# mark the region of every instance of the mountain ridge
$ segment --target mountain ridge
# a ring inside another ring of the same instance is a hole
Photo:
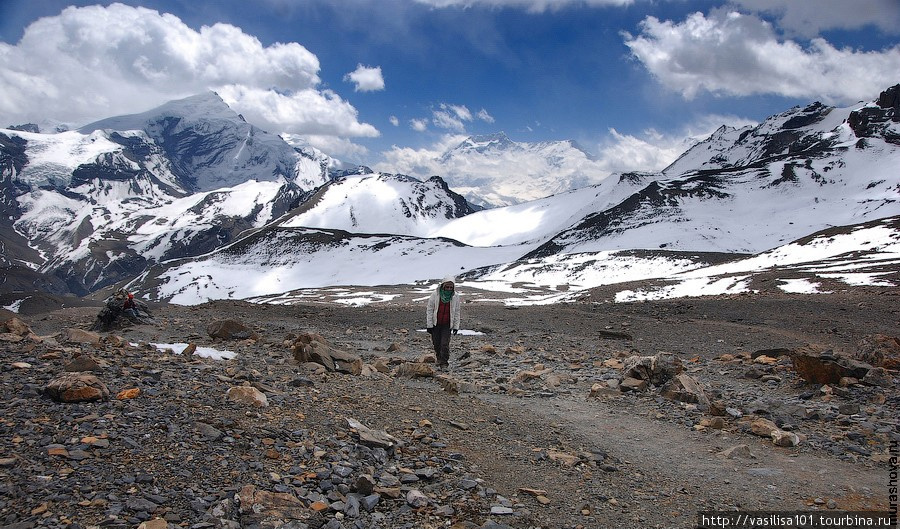
[[[1,194],[7,221],[0,224],[10,243],[3,254],[9,265],[23,264],[66,281],[72,291],[83,294],[126,282],[152,298],[174,295],[142,282],[149,269],[191,283],[205,276],[218,285],[231,282],[198,270],[201,260],[218,259],[223,273],[236,270],[234,242],[240,240],[263,253],[254,258],[261,269],[269,266],[265,253],[276,255],[265,286],[248,293],[256,298],[287,280],[299,288],[324,285],[293,279],[283,268],[293,259],[328,268],[328,262],[354,263],[317,276],[343,284],[364,278],[366,284],[382,281],[422,281],[428,276],[502,265],[509,270],[536,264],[565,276],[586,268],[605,267],[600,258],[572,258],[626,250],[761,253],[833,225],[852,225],[900,214],[900,150],[896,145],[898,85],[889,89],[876,101],[839,110],[816,103],[777,114],[755,127],[723,128],[688,150],[670,166],[659,173],[624,173],[575,190],[565,190],[530,201],[479,211],[464,198],[466,192],[439,176],[423,181],[404,175],[376,172],[365,166],[345,169],[312,151],[305,154],[272,134],[265,137],[279,145],[274,154],[248,158],[244,181],[233,186],[196,192],[192,181],[179,177],[176,166],[215,161],[222,167],[225,152],[265,146],[253,129],[212,93],[172,103],[182,114],[165,117],[160,110],[105,120],[81,130],[49,135],[0,130]],[[260,180],[251,178],[287,148],[303,167],[290,178],[264,170]],[[506,152],[522,148],[502,133],[471,138],[460,144],[484,152],[497,147]],[[216,126],[220,114],[180,123],[196,113],[195,104],[228,115]],[[263,240],[267,236],[302,242],[302,253]],[[552,142],[543,153],[570,152],[573,142]],[[207,290],[213,296],[232,296],[244,285]],[[162,146],[171,140],[174,146],[200,146],[194,161],[189,150]],[[405,266],[417,268],[416,274],[400,274]],[[512,183],[524,176],[511,174]]]

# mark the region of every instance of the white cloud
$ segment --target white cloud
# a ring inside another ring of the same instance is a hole
[[[641,35],[625,34],[625,42],[634,56],[663,84],[690,99],[703,91],[719,95],[746,96],[760,94],[774,94],[789,97],[819,99],[827,103],[852,102],[876,97],[881,90],[895,83],[900,66],[900,45],[879,52],[864,52],[847,48],[837,49],[822,38],[813,39],[807,49],[792,40],[780,40],[771,25],[755,16],[730,11],[718,10],[707,16],[696,12],[679,24],[647,16],[641,24]]]
[[[495,119],[484,109],[482,109],[477,113],[476,117],[482,121],[489,123],[495,123]]]
[[[68,7],[56,16],[41,18],[27,27],[20,41],[14,45],[0,43],[0,118],[2,125],[54,119],[78,125],[114,115],[144,111],[164,102],[213,89],[252,123],[273,131],[339,137],[370,137],[379,135],[374,126],[359,121],[356,110],[332,91],[320,89],[319,58],[298,43],[278,43],[267,46],[235,26],[220,23],[194,30],[175,16],[140,7],[113,4],[108,6]]]
[[[354,107],[329,90],[320,90],[306,89],[286,95],[270,90],[248,87],[241,85],[229,85],[219,89],[218,93],[226,103],[236,111],[242,114],[248,122],[280,132],[322,135],[361,137],[376,137],[380,134],[372,125],[357,122],[357,112]]]
[[[411,129],[418,132],[423,132],[427,130],[428,126],[428,119],[410,119],[410,125]]]
[[[440,111],[434,111],[432,118],[432,123],[438,127],[460,133],[465,132],[465,124],[460,119],[450,112],[442,110]]]
[[[471,113],[467,107],[459,105],[450,105],[445,103],[441,103],[438,110],[432,111],[432,122],[436,127],[450,130],[454,132],[461,133],[465,132],[465,122],[471,122],[473,118]]]
[[[598,159],[601,166],[611,172],[644,171],[659,171],[668,166],[690,147],[707,137],[722,125],[739,128],[757,123],[737,116],[706,115],[672,133],[661,133],[653,129],[647,129],[637,136],[619,133],[615,128],[609,129],[609,134],[598,146]]]
[[[432,111],[432,116],[431,121],[436,127],[462,134],[466,131],[466,123],[472,122],[476,119],[489,123],[494,123],[495,119],[483,108],[475,115],[464,105],[457,105],[441,103],[437,109]]]
[[[389,117],[389,121],[393,126],[398,127],[399,125],[399,120],[396,116],[392,115]]]
[[[539,13],[557,10],[574,5],[584,5],[597,7],[610,6],[624,6],[632,4],[635,0],[414,0],[418,3],[429,5],[436,8],[458,7],[467,8],[477,7],[496,8],[515,8],[522,9],[532,13]]]
[[[398,173],[421,177],[427,177],[433,175],[447,175],[438,160],[443,153],[459,144],[466,139],[467,135],[446,134],[439,141],[432,146],[420,149],[394,146],[390,151],[382,153],[385,161],[375,165],[374,170],[392,173]]]
[[[890,34],[900,34],[900,6],[896,0],[825,0],[807,1],[785,0],[731,0],[742,12],[763,13],[776,16],[779,27],[789,33],[809,37],[819,35],[823,30],[836,29],[860,29],[870,25]]]
[[[306,142],[331,156],[344,161],[360,161],[364,160],[368,157],[369,153],[368,149],[347,139],[328,135],[303,135]]]
[[[370,67],[359,64],[356,70],[345,75],[344,80],[349,81],[354,83],[356,92],[380,91],[385,89],[385,82],[382,73],[381,67]]]

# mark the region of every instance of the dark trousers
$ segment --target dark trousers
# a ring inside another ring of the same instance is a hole
[[[449,347],[451,334],[451,329],[449,324],[445,324],[433,326],[432,339],[433,345],[437,360],[438,365],[445,365],[449,363],[450,351]]]

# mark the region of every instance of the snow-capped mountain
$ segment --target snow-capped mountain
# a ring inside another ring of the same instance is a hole
[[[848,225],[900,214],[900,122],[900,84],[884,92],[879,103],[862,104],[849,108],[832,108],[816,103],[771,117],[758,126],[739,130],[722,128],[705,141],[693,147],[641,189],[609,209],[599,208],[556,236],[528,256],[533,257],[555,254],[628,248],[666,249],[753,253],[763,251],[830,226]],[[864,130],[853,126],[863,113],[871,127]]]
[[[356,233],[377,234],[399,234],[429,238],[437,228],[446,225],[448,221],[466,216],[475,211],[464,198],[452,191],[440,177],[433,177],[424,182],[408,176],[376,173],[364,168],[362,174],[342,176],[323,186],[286,220],[278,223],[282,228],[299,227],[334,229]]]
[[[842,110],[813,105],[797,108],[742,131],[724,129],[693,148],[663,173],[628,173],[609,178],[596,185],[508,207],[486,210],[428,225],[427,236],[447,239],[411,239],[412,231],[397,237],[355,235],[328,229],[330,224],[359,231],[342,204],[371,203],[379,193],[352,198],[354,186],[383,185],[377,177],[359,177],[320,202],[309,201],[291,223],[282,222],[196,261],[172,263],[153,274],[151,296],[197,301],[219,296],[271,297],[292,289],[354,284],[358,285],[407,284],[463,271],[466,283],[495,289],[533,282],[570,292],[619,281],[680,276],[727,293],[745,285],[738,278],[713,279],[685,275],[711,266],[708,253],[749,254],[770,251],[828,227],[860,224],[900,215],[900,151],[885,133],[893,131],[896,107],[864,105]],[[830,245],[828,258],[855,252],[896,253],[897,227],[896,223],[863,231],[870,245]],[[864,108],[868,123],[882,123],[862,138],[852,124]],[[200,269],[220,271],[203,277],[202,288],[195,285]],[[340,259],[340,271],[324,267],[322,263]],[[489,145],[471,143],[468,149],[493,148]],[[309,232],[304,220],[322,229]],[[570,294],[556,294],[546,299],[558,299]],[[698,168],[691,168],[686,161],[694,159]],[[884,261],[896,265],[896,256]]]
[[[263,181],[286,180],[303,189],[310,189],[328,181],[327,175],[317,160],[302,155],[279,136],[264,131],[248,123],[236,113],[213,91],[179,100],[170,102],[144,113],[105,119],[79,128],[81,134],[89,134],[99,131],[142,131],[171,163],[170,170],[184,189],[192,191],[207,191],[235,186],[250,180]]]
[[[294,146],[245,122],[212,92],[169,103],[142,114],[109,118],[79,129],[55,134],[39,134],[34,127],[0,130],[0,198],[3,202],[3,265],[18,266],[19,275],[30,277],[32,269],[64,279],[70,290],[81,295],[137,275],[156,262],[204,255],[274,221],[290,211],[293,222],[330,224],[360,232],[423,233],[428,226],[475,211],[437,176],[424,183],[406,176],[377,174],[365,167],[341,170],[342,164],[309,146]]]
[[[503,132],[495,134],[469,137],[458,145],[442,154],[438,160],[444,178],[450,186],[472,203],[486,207],[494,207],[516,204],[599,183],[610,174],[589,154],[572,141],[561,141],[529,143],[512,141]],[[503,170],[503,178],[497,178],[498,167]]]
[[[203,254],[233,240],[240,232],[261,226],[296,206],[305,193],[330,180],[330,162],[325,156],[310,149],[296,150],[280,138],[246,123],[212,92],[169,103],[143,114],[112,118],[72,131],[50,134],[0,128],[0,195],[3,201],[4,264],[38,270],[62,278],[73,292],[82,294],[133,276],[156,260]]]
[[[49,136],[19,131],[0,131],[0,163],[4,209],[4,254],[9,262],[30,261],[68,281],[74,291],[89,291],[124,280],[146,298],[191,303],[222,297],[268,299],[293,290],[343,285],[412,284],[450,274],[462,275],[468,283],[496,289],[538,280],[558,298],[611,281],[673,277],[713,265],[707,253],[750,254],[771,251],[826,228],[865,225],[872,244],[835,248],[832,257],[859,251],[894,255],[900,206],[900,84],[886,91],[876,102],[841,109],[815,104],[776,115],[757,126],[738,130],[724,128],[692,148],[662,173],[622,173],[575,190],[545,191],[539,199],[476,212],[442,177],[421,181],[406,176],[377,173],[363,166],[341,172],[321,156],[314,162],[324,179],[315,189],[301,187],[302,180],[277,177],[197,192],[197,180],[185,180],[163,147],[145,130],[100,129]],[[470,155],[473,166],[524,148],[501,135],[465,141],[446,159],[460,165]],[[186,140],[180,145],[205,145],[203,159],[222,161],[221,152],[202,138]],[[567,157],[560,155],[560,178],[569,177]],[[213,143],[223,137],[216,128],[206,140]],[[509,173],[519,178],[518,165],[511,164]],[[885,229],[870,224],[888,218]],[[534,189],[547,184],[539,174]],[[896,267],[895,257],[880,261]],[[249,173],[265,164],[250,163]],[[202,126],[187,129],[202,136]]]

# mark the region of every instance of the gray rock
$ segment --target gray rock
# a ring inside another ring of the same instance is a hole
[[[420,491],[416,489],[411,489],[406,496],[406,500],[407,504],[414,508],[419,508],[427,506],[431,502],[426,495]]]

